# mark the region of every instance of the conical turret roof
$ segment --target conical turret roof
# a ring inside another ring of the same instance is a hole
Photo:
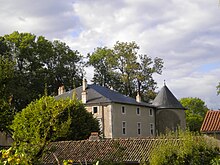
[[[177,99],[168,88],[166,85],[164,85],[158,94],[155,99],[154,99],[152,104],[155,106],[159,109],[185,109]]]

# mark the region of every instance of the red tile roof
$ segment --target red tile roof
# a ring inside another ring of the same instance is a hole
[[[201,128],[200,131],[204,133],[220,133],[220,110],[215,111],[211,110],[207,112],[205,117]]]
[[[56,164],[55,155],[61,163],[64,160],[72,160],[75,162],[86,162],[90,163],[95,162],[98,160],[104,161],[123,162],[137,163],[143,160],[149,160],[149,156],[153,148],[157,146],[162,143],[166,143],[168,141],[165,139],[153,139],[147,138],[149,139],[109,139],[92,141],[88,140],[76,141],[71,141],[51,142],[47,150],[52,151],[47,153],[43,159],[43,164]],[[178,139],[172,139],[174,145],[178,145],[181,141]]]

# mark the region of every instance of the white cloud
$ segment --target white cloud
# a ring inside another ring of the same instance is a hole
[[[218,78],[220,74],[220,69],[218,68],[219,69],[214,69],[208,72],[203,72],[197,71],[193,72],[192,70],[188,76],[187,74],[183,76],[177,77],[179,76],[169,76],[172,71],[169,70],[168,72],[165,71],[164,75],[160,76],[155,76],[155,79],[158,80],[160,89],[163,85],[163,80],[165,79],[167,85],[174,94],[178,99],[185,97],[198,97],[205,101],[209,108],[212,109],[216,109],[220,108],[220,104],[219,102],[220,96],[217,96],[216,87],[218,83],[219,79]]]
[[[7,1],[0,0],[1,5],[0,6],[1,13],[0,14],[0,18],[1,29],[0,34],[2,35],[11,33],[14,31],[26,32],[30,32],[39,35],[43,35],[51,39],[57,38],[61,38],[66,35],[70,35],[71,31],[77,30],[79,22],[77,18],[74,14],[73,5],[70,1],[63,2],[58,0],[46,0],[48,1],[40,0],[36,1],[22,0],[18,1],[8,0]]]

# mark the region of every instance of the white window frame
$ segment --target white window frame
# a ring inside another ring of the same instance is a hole
[[[141,122],[137,122],[137,135],[141,135]]]
[[[93,106],[92,109],[92,114],[99,114],[99,106]],[[97,107],[97,113],[94,113],[94,108]]]
[[[141,115],[141,111],[140,107],[137,107],[136,109],[136,113],[139,117]],[[139,110],[139,114],[138,112]]]
[[[149,110],[149,116],[153,116],[153,109],[151,107]]]
[[[126,135],[126,130],[127,132],[126,125],[126,121],[122,121],[122,135]]]
[[[124,105],[123,106],[121,106],[121,112],[122,114],[126,114],[126,109]],[[124,112],[123,112],[123,109],[124,109]],[[124,107],[124,108],[123,107]]]
[[[150,135],[153,136],[154,136],[155,132],[154,123],[150,123]]]

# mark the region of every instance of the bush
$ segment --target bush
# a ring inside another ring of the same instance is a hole
[[[13,131],[13,136],[14,142],[11,150],[10,151],[9,158],[14,157],[15,152],[19,158],[23,159],[30,164],[32,164],[40,159],[45,151],[45,147],[49,142],[59,140],[75,140],[88,138],[88,137],[92,131],[99,131],[98,120],[94,119],[91,113],[87,112],[84,106],[80,101],[68,99],[64,100],[55,100],[54,97],[46,96],[31,103],[21,112],[16,114],[15,118],[11,127]]]
[[[167,143],[162,143],[152,151],[150,158],[150,164],[155,165],[171,165],[169,164],[176,165],[196,165],[203,164],[207,165],[211,164],[211,161],[217,157],[219,150],[219,149],[215,143],[209,139],[209,140],[203,136],[199,136],[194,133],[187,131],[185,132],[179,132],[178,136],[171,135],[164,137],[161,138]],[[179,139],[179,143],[173,144],[173,140],[171,139],[176,139],[178,138]]]

